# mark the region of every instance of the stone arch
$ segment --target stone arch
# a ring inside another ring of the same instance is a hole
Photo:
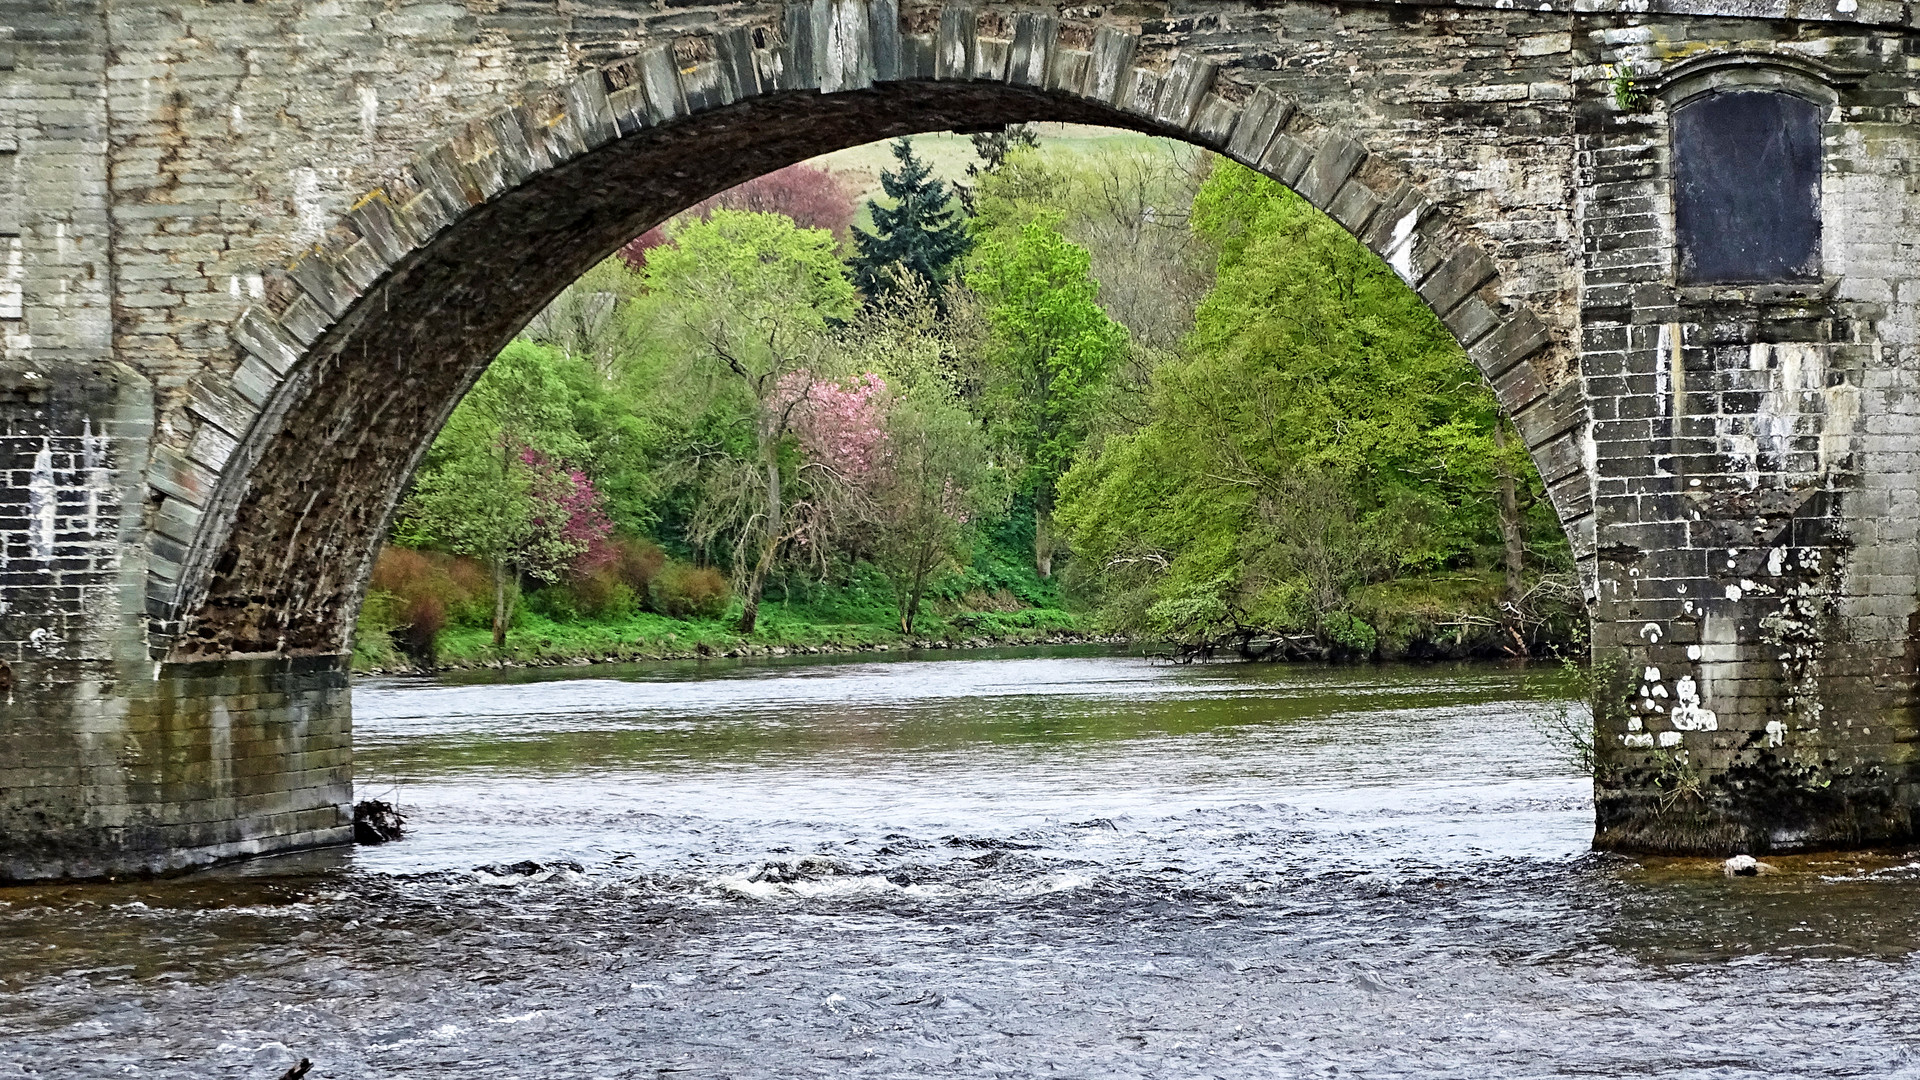
[[[1229,79],[1204,55],[1149,45],[1138,32],[1027,13],[1004,16],[957,5],[902,14],[893,0],[821,0],[785,8],[780,26],[741,27],[655,46],[556,86],[540,86],[416,156],[398,176],[360,198],[324,241],[287,268],[287,296],[246,310],[232,329],[242,353],[230,375],[203,374],[189,386],[190,430],[179,447],[157,449],[147,473],[153,500],[147,590],[150,650],[156,659],[341,653],[393,504],[435,431],[497,350],[551,295],[624,240],[711,193],[815,153],[894,134],[1037,119],[1109,124],[1182,139],[1250,165],[1297,191],[1377,252],[1434,310],[1471,355],[1525,438],[1579,553],[1593,548],[1585,402],[1579,382],[1539,362],[1551,336],[1538,314],[1509,300],[1491,255],[1412,183],[1350,132],[1324,126],[1272,88]],[[513,295],[506,279],[536,282],[542,293]],[[499,236],[537,242],[501,257]]]

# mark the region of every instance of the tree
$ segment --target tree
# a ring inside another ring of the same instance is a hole
[[[1002,445],[1017,455],[1022,465],[1018,489],[1032,497],[1035,509],[1034,565],[1041,577],[1051,576],[1054,547],[1051,522],[1057,480],[1071,463],[1087,433],[1096,396],[1127,347],[1127,334],[1096,303],[1097,287],[1089,275],[1089,253],[1060,234],[1058,218],[1042,217],[1011,229],[994,231],[983,238],[966,281],[983,302],[993,337],[987,356],[989,416]]]
[[[900,167],[881,173],[882,189],[893,205],[885,208],[875,199],[867,203],[876,230],[872,233],[853,227],[854,256],[851,261],[856,286],[870,299],[898,290],[903,272],[926,282],[937,305],[942,303],[944,290],[958,260],[972,247],[964,216],[943,181],[931,178],[931,166],[913,155],[911,139],[901,138],[890,147]]]
[[[1193,228],[1218,252],[1217,277],[1179,354],[1153,372],[1148,424],[1107,438],[1097,455],[1084,456],[1060,483],[1061,526],[1097,571],[1110,618],[1131,628],[1202,644],[1234,635],[1266,634],[1299,641],[1304,652],[1372,654],[1378,639],[1359,598],[1370,588],[1446,572],[1453,581],[1478,580],[1463,572],[1499,566],[1516,550],[1512,531],[1503,537],[1500,489],[1514,485],[1513,516],[1541,488],[1521,449],[1498,446],[1498,407],[1468,358],[1430,310],[1389,268],[1297,195],[1239,165],[1221,164],[1193,205]],[[1530,547],[1564,557],[1564,544],[1551,517],[1513,523]]]
[[[870,305],[836,335],[835,346],[863,373],[844,383],[819,387],[799,425],[801,449],[849,484],[856,498],[846,540],[886,576],[892,588],[901,632],[912,635],[927,592],[937,575],[963,561],[969,553],[977,522],[1006,510],[1005,484],[991,457],[982,426],[964,406],[966,393],[976,385],[972,367],[979,329],[967,305],[941,318],[923,281],[908,280],[901,290]]]
[[[743,606],[738,628],[745,633],[755,629],[763,583],[787,544],[827,530],[833,491],[832,477],[809,475],[794,448],[795,423],[830,359],[825,347],[829,323],[850,317],[856,298],[826,230],[800,228],[783,215],[716,209],[708,217],[673,230],[672,242],[651,252],[644,273],[649,292],[637,302],[635,316],[653,328],[658,340],[692,362],[690,375],[706,382],[716,425],[707,441],[689,447],[682,464],[697,476],[704,497],[691,522],[692,539],[703,546],[728,541]]]
[[[566,357],[583,359],[604,378],[611,377],[617,358],[631,346],[632,325],[619,317],[619,306],[640,293],[640,278],[624,261],[616,257],[602,261],[570,285],[530,321],[523,334],[529,340],[554,346]]]
[[[1148,421],[1151,371],[1174,352],[1191,327],[1197,304],[1211,284],[1216,251],[1189,227],[1189,211],[1196,192],[1211,168],[1211,156],[1173,140],[1141,138],[1103,145],[1088,153],[1053,145],[1043,154],[1015,145],[994,168],[981,172],[974,198],[976,235],[1002,233],[1042,217],[1057,217],[1062,235],[1087,249],[1101,307],[1128,331],[1131,344],[1101,395],[1091,437],[1095,445],[1105,432],[1131,430]]]
[[[599,496],[584,473],[561,464],[582,457],[587,448],[572,427],[571,392],[556,370],[559,359],[550,349],[519,340],[503,351],[457,408],[434,443],[402,509],[396,536],[411,546],[434,545],[487,562],[494,580],[494,647],[502,648],[512,616],[512,583],[520,574],[550,582],[607,537],[609,530]]]
[[[978,423],[936,383],[928,382],[894,400],[886,415],[883,467],[872,481],[869,516],[874,526],[873,559],[892,584],[901,633],[912,635],[927,590],[935,575],[958,562],[972,527],[983,514],[1004,511],[1005,501],[991,465],[986,439]]]
[[[975,184],[954,184],[955,191],[966,214],[970,217],[977,213],[976,192],[980,177],[997,173],[1015,150],[1039,148],[1039,136],[1029,124],[1007,124],[994,130],[972,133],[970,140],[979,161],[967,165],[967,175]]]
[[[703,219],[716,209],[783,214],[805,228],[825,229],[844,239],[856,214],[854,194],[843,179],[825,167],[802,162],[764,175],[710,197],[677,216],[681,219]],[[663,224],[647,231],[623,247],[618,256],[636,270],[644,267],[648,251],[668,242],[669,225]]]

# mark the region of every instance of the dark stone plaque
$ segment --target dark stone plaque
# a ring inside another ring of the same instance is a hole
[[[1717,92],[1689,102],[1675,111],[1673,125],[1676,223],[1680,256],[1679,277],[1683,283],[1756,283],[1816,280],[1820,272],[1820,106],[1783,92]]]

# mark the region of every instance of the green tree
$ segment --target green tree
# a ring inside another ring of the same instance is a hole
[[[899,290],[902,274],[911,275],[927,283],[936,302],[940,303],[956,262],[970,249],[971,241],[964,216],[944,182],[931,176],[931,166],[914,155],[910,138],[900,138],[891,147],[899,168],[881,172],[882,189],[892,206],[870,199],[867,205],[875,229],[871,234],[855,226],[852,236],[856,253],[851,260],[855,284],[869,299]]]
[[[572,493],[563,474],[549,464],[580,461],[588,450],[573,426],[574,395],[562,373],[560,359],[552,349],[518,340],[504,350],[459,405],[430,449],[402,510],[395,537],[407,546],[433,546],[480,559],[490,567],[494,582],[494,647],[503,647],[513,608],[513,583],[520,574],[551,582],[583,551],[583,542],[567,533],[564,503]]]
[[[600,262],[567,287],[531,320],[522,335],[531,340],[557,348],[563,356],[583,360],[603,377],[612,377],[617,360],[632,348],[635,329],[631,320],[620,318],[620,306],[641,291],[641,276],[617,255]]]
[[[1098,571],[1110,615],[1126,626],[1198,643],[1257,632],[1300,636],[1309,651],[1371,653],[1376,631],[1356,610],[1361,588],[1393,579],[1499,565],[1512,537],[1502,537],[1498,497],[1504,478],[1516,487],[1515,503],[1539,495],[1539,480],[1513,448],[1497,445],[1498,406],[1466,356],[1431,311],[1384,264],[1296,195],[1240,165],[1221,164],[1201,191],[1193,208],[1194,229],[1218,251],[1217,282],[1203,302],[1181,353],[1153,373],[1150,423],[1107,440],[1098,455],[1082,459],[1060,483],[1062,528]],[[1564,539],[1536,502],[1523,539],[1553,567],[1564,561]]]
[[[704,399],[695,410],[706,418],[684,451],[682,465],[696,477],[702,498],[690,522],[691,539],[703,546],[728,542],[743,604],[738,628],[753,632],[764,583],[786,545],[809,532],[826,529],[833,493],[829,477],[802,474],[805,464],[793,447],[794,422],[817,378],[829,375],[828,326],[853,314],[856,298],[829,231],[800,228],[783,215],[719,209],[672,232],[670,244],[650,251],[644,274],[648,292],[634,303],[633,316],[647,326],[657,342],[690,364],[683,400]]]
[[[872,495],[870,516],[874,526],[873,559],[892,584],[902,634],[912,635],[930,583],[938,573],[958,565],[969,548],[971,532],[982,516],[1005,510],[1002,486],[996,483],[986,439],[977,422],[935,384],[927,383],[893,401],[886,420],[886,460]]]
[[[966,282],[981,299],[992,336],[986,357],[987,387],[985,408],[998,441],[1020,460],[1019,491],[1032,497],[1035,513],[1034,565],[1042,578],[1050,576],[1055,546],[1051,522],[1057,479],[1067,469],[1086,437],[1098,392],[1127,349],[1127,334],[1096,302],[1098,287],[1089,275],[1089,252],[1062,236],[1057,217],[1043,216],[1011,228],[990,231],[982,237]]]
[[[864,486],[860,542],[863,551],[891,582],[901,632],[913,634],[924,599],[937,576],[969,558],[980,522],[1006,512],[1006,486],[1002,471],[993,466],[986,433],[965,404],[978,387],[977,360],[985,333],[969,301],[952,305],[947,315],[940,314],[924,282],[908,281],[904,289],[869,306],[837,335],[836,345],[859,369],[884,377],[886,388],[878,461]]]

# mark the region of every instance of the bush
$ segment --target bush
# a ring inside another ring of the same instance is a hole
[[[389,545],[382,550],[374,567],[366,603],[369,612],[378,607],[378,620],[396,644],[416,666],[431,667],[437,663],[436,638],[451,620],[470,625],[490,625],[492,612],[492,581],[487,569],[475,560],[434,552],[416,550]]]
[[[528,610],[556,622],[571,622],[579,619],[580,609],[573,591],[569,586],[556,584],[541,588],[527,595],[526,606]]]
[[[1373,656],[1378,648],[1378,633],[1372,625],[1346,612],[1336,611],[1326,613],[1321,620],[1323,634],[1333,646],[1336,654],[1351,658],[1365,658]]]
[[[579,613],[598,619],[612,621],[626,618],[646,607],[654,580],[667,561],[664,552],[650,541],[622,537],[611,541],[612,556],[598,563],[592,572],[576,578],[570,583],[570,589]]]
[[[437,636],[446,626],[446,603],[441,597],[429,594],[419,594],[407,598],[400,614],[399,625],[391,634],[402,651],[418,666],[428,668],[437,666]]]
[[[716,618],[724,613],[731,599],[729,586],[725,577],[715,569],[668,561],[652,579],[652,601],[656,611],[674,618]]]

